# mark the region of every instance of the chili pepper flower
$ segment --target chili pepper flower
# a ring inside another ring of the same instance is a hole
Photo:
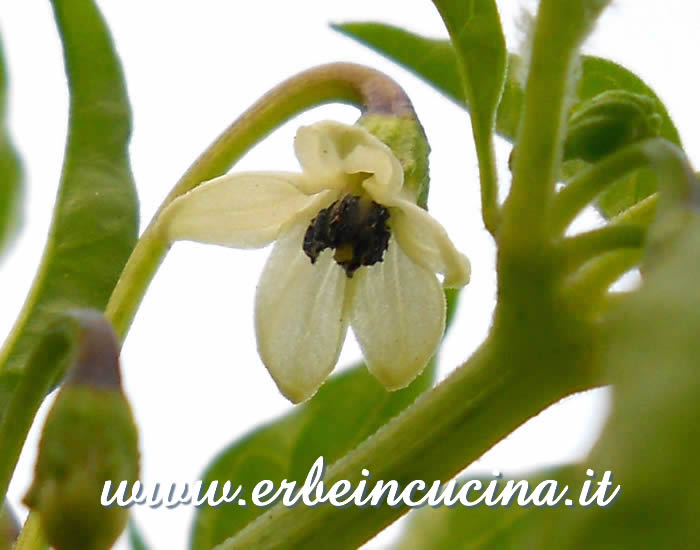
[[[327,121],[298,129],[294,148],[303,172],[255,172],[227,174],[204,183],[173,201],[161,216],[169,240],[189,240],[238,248],[259,248],[276,241],[256,289],[255,322],[259,355],[283,394],[296,403],[314,394],[335,366],[349,324],[353,328],[370,372],[390,390],[406,386],[421,372],[437,348],[445,323],[445,298],[436,273],[444,275],[442,287],[459,287],[469,282],[470,268],[467,258],[456,250],[442,226],[416,203],[416,192],[404,185],[404,169],[390,148],[364,128]]]

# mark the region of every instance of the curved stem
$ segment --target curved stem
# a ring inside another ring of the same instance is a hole
[[[331,102],[347,103],[359,107],[363,113],[390,113],[400,116],[415,116],[411,103],[401,88],[383,73],[363,66],[345,63],[334,63],[305,71],[280,84],[262,97],[225,130],[191,166],[167,196],[134,249],[122,273],[106,308],[105,314],[112,323],[118,336],[123,339],[128,331],[136,311],[153,277],[169,248],[169,244],[162,234],[158,224],[158,215],[171,201],[205,181],[223,174],[252,147],[276,128],[294,116],[310,108]]]
[[[601,228],[567,238],[560,243],[558,248],[567,271],[571,272],[587,262],[604,253],[619,249],[632,248],[642,248],[646,237],[646,228],[640,225],[622,224],[615,223],[607,225]]]
[[[620,278],[625,273],[639,264],[643,253],[642,249],[627,249],[608,253],[601,256],[586,265],[566,283],[563,292],[567,299],[583,314],[590,314],[599,310],[610,286]]]
[[[679,157],[679,149],[667,140],[660,138],[653,138],[626,147],[593,165],[576,176],[562,189],[554,199],[551,226],[554,234],[561,235],[578,214],[608,187],[629,173],[644,166],[648,166],[655,170],[661,182],[679,178],[678,164],[687,164],[683,157]],[[685,178],[684,171],[679,177]]]

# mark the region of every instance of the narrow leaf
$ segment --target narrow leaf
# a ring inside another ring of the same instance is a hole
[[[483,214],[485,226],[495,232],[498,219],[498,195],[495,156],[492,139],[497,109],[505,82],[507,55],[505,40],[501,26],[497,6],[493,0],[433,0],[441,15],[449,33],[454,48],[466,100],[471,107],[473,132],[479,165]]]
[[[14,235],[19,224],[20,216],[20,199],[22,191],[23,176],[20,159],[12,143],[7,127],[7,91],[8,77],[4,59],[3,47],[0,41],[0,254],[4,251]]]
[[[128,147],[131,126],[129,105],[122,71],[106,26],[95,5],[89,0],[53,0],[52,4],[63,46],[70,93],[69,128],[62,175],[49,236],[41,264],[22,312],[0,355],[0,373],[21,372],[36,341],[56,315],[70,307],[103,309],[136,240],[138,227],[138,204],[129,164]]]

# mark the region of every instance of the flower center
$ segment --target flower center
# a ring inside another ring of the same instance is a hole
[[[304,236],[303,249],[313,265],[321,252],[327,248],[335,249],[334,259],[345,271],[348,278],[352,278],[355,271],[362,266],[369,266],[382,261],[384,252],[387,248],[391,232],[386,224],[390,216],[386,208],[371,200],[353,195],[347,195],[343,199],[336,201],[326,208],[321,210],[311,222]]]

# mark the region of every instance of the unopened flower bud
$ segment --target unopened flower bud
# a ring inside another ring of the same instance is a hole
[[[622,90],[610,90],[601,93],[588,100],[584,101],[574,109],[569,118],[567,135],[564,146],[564,160],[570,160],[578,158],[588,162],[595,162],[624,146],[645,139],[658,136],[662,119],[657,110],[656,100],[650,97]]]
[[[105,481],[112,480],[114,484],[126,480],[132,484],[138,478],[139,464],[138,437],[130,407],[122,391],[119,367],[119,346],[110,324],[97,312],[81,311],[76,316],[82,329],[74,362],[48,416],[43,429],[33,483],[24,499],[25,505],[39,513],[42,527],[50,545],[59,550],[105,550],[111,547],[126,525],[129,510],[118,507],[102,507],[100,499]]]

